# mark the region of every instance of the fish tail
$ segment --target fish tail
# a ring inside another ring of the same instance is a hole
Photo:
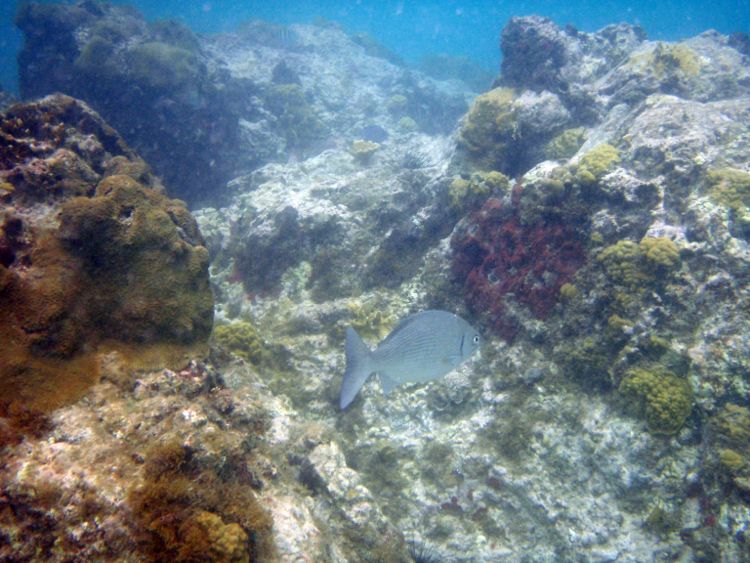
[[[348,327],[346,331],[346,342],[345,346],[346,366],[340,394],[340,408],[344,409],[353,401],[357,394],[373,371],[371,367],[371,353],[369,349],[353,328]]]

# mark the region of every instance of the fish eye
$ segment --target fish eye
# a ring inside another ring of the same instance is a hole
[[[480,339],[479,335],[475,335],[473,338],[473,342],[474,344],[478,344],[480,340]]]

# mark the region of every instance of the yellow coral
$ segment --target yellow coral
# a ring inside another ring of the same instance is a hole
[[[678,264],[680,259],[678,247],[673,241],[666,237],[644,237],[639,244],[639,248],[645,259],[649,267],[660,270],[667,270],[672,269]]]
[[[391,330],[396,319],[387,306],[381,302],[376,303],[355,301],[348,302],[347,307],[352,314],[351,325],[360,335],[366,338],[370,338],[380,340],[386,336]]]
[[[734,214],[735,220],[744,232],[750,232],[750,173],[742,170],[731,168],[723,168],[709,171],[708,176],[711,197],[720,204],[729,208]]]
[[[648,368],[636,368],[629,370],[620,385],[619,390],[624,396],[634,399],[640,410],[645,414],[651,432],[658,434],[674,434],[683,426],[692,409],[693,402],[692,391],[687,381],[677,376],[660,366],[656,365]]]
[[[248,536],[239,524],[233,523],[225,524],[221,517],[213,513],[205,511],[200,511],[187,521],[183,526],[181,530],[182,535],[186,537],[188,545],[192,548],[200,542],[205,545],[204,555],[208,556],[213,561],[224,563],[245,563],[249,561]]]
[[[369,162],[374,154],[380,149],[380,145],[375,142],[359,139],[353,141],[351,147],[350,151],[352,155],[358,162],[363,163]]]
[[[559,292],[562,299],[566,301],[569,301],[577,297],[581,293],[578,289],[574,284],[568,283],[564,283],[560,288]]]
[[[597,259],[604,267],[609,278],[616,283],[629,287],[638,287],[644,280],[644,276],[640,271],[638,264],[641,257],[639,245],[632,241],[626,240],[622,240],[612,245],[607,247],[598,254]]]
[[[670,45],[661,43],[656,48],[653,54],[654,60],[654,64],[653,69],[656,76],[660,78],[666,74],[678,71],[688,76],[692,76],[697,75],[703,65],[694,51],[685,45],[681,44]]]
[[[628,240],[622,240],[607,247],[598,254],[597,259],[604,267],[607,274],[611,281],[632,290],[641,291],[644,285],[663,278],[664,274],[675,271],[680,261],[678,245],[666,237],[644,237],[639,244]]]
[[[586,129],[582,127],[578,127],[565,130],[556,136],[545,145],[544,150],[544,157],[551,160],[560,160],[567,159],[574,156],[586,139]]]
[[[612,167],[620,162],[620,157],[619,152],[616,148],[609,144],[603,143],[590,150],[581,157],[575,173],[575,179],[579,184],[588,185],[596,182],[609,171]]]
[[[716,434],[716,442],[721,446],[717,450],[719,462],[736,488],[746,493],[750,493],[750,411],[745,407],[729,403],[713,418],[712,425]]]
[[[509,179],[503,174],[495,170],[487,172],[479,172],[472,174],[470,180],[466,180],[462,178],[455,178],[451,183],[449,187],[449,194],[452,205],[465,210],[473,207],[478,204],[480,205],[489,197],[494,194],[499,194],[507,190],[510,184]]]

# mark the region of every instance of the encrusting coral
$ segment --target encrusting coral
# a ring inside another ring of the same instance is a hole
[[[213,324],[213,298],[208,281],[208,255],[197,225],[183,203],[166,197],[160,183],[114,131],[84,103],[57,94],[32,103],[15,106],[0,118],[0,180],[13,187],[6,191],[0,217],[0,335],[5,347],[0,362],[0,392],[35,408],[50,409],[79,396],[98,376],[96,349],[102,343],[204,345]]]
[[[692,392],[689,383],[683,378],[668,371],[660,365],[656,364],[651,366],[634,368],[628,371],[620,384],[619,390],[626,397],[630,398],[636,406],[638,411],[643,412],[649,425],[649,430],[656,434],[673,434],[680,430],[691,412],[693,404]]]

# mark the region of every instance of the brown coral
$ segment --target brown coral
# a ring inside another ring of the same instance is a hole
[[[195,222],[182,202],[165,197],[161,185],[143,162],[102,119],[85,104],[66,96],[54,95],[34,103],[16,105],[0,118],[0,178],[4,207],[0,209],[0,339],[5,347],[0,362],[0,394],[14,397],[30,407],[47,410],[80,396],[97,377],[99,363],[94,353],[102,341],[190,345],[205,342],[212,328],[213,302],[208,280],[208,254]]]

